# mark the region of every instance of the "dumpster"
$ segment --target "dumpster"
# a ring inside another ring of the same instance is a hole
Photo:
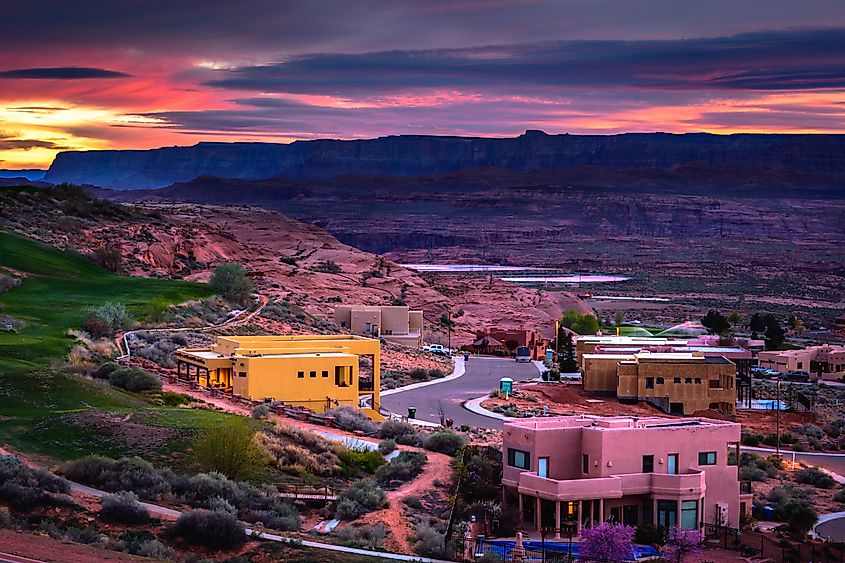
[[[416,407],[410,406],[408,408],[408,418],[413,420],[416,416]]]

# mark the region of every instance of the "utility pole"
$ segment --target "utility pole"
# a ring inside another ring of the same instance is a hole
[[[777,436],[776,443],[776,454],[779,459],[780,455],[780,409],[781,411],[780,395],[781,381],[779,377],[776,383],[776,432]]]

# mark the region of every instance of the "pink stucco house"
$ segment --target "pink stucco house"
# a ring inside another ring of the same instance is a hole
[[[562,522],[575,522],[579,528],[608,520],[633,526],[648,523],[666,527],[697,528],[703,523],[739,527],[740,514],[751,508],[751,494],[741,495],[735,459],[739,457],[740,424],[704,418],[615,417],[567,416],[505,422],[503,430],[503,500],[506,507],[518,510],[523,522],[529,529],[552,528],[559,530]],[[738,456],[728,461],[730,449]]]

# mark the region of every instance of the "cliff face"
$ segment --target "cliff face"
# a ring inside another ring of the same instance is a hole
[[[549,135],[539,131],[530,131],[516,138],[481,138],[414,136],[394,136],[354,141],[323,140],[299,141],[289,144],[245,143],[201,143],[191,147],[172,147],[143,151],[103,151],[67,152],[58,154],[44,180],[51,182],[85,183],[119,189],[156,188],[205,176],[251,180],[278,177],[293,179],[330,178],[346,174],[407,176],[444,173],[477,168],[496,168],[516,171],[559,170],[588,166],[616,169],[644,168],[665,169],[690,163],[714,167],[744,167],[758,169],[780,169],[833,179],[845,177],[845,135],[783,135],[749,134],[720,136],[707,134],[627,134],[611,136]]]

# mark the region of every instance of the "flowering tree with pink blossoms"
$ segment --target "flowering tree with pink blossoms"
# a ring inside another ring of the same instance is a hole
[[[635,531],[633,527],[606,523],[590,528],[582,528],[579,544],[580,554],[583,558],[614,562],[633,560],[634,553],[632,544]]]
[[[700,554],[704,538],[701,532],[695,529],[683,530],[676,528],[672,528],[667,535],[667,541],[664,547],[663,554],[665,559],[677,563],[681,563],[688,557],[693,557]]]

